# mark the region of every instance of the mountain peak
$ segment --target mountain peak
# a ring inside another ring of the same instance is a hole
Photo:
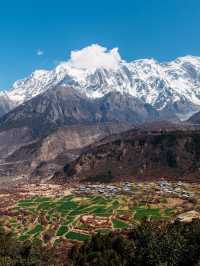
[[[42,78],[50,72],[47,70],[39,69],[41,70],[35,70],[32,74],[33,77],[38,79]]]
[[[159,64],[158,61],[153,58],[145,58],[141,59],[138,59],[131,62],[133,63],[136,64],[134,63],[138,63],[141,64],[139,63],[146,64]]]
[[[174,61],[180,63],[187,62],[192,63],[196,65],[196,64],[200,64],[200,57],[191,55],[187,55],[185,56],[179,57]]]

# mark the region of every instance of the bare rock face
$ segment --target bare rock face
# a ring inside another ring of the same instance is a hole
[[[11,175],[25,175],[32,180],[50,179],[56,172],[61,170],[66,163],[75,160],[81,153],[82,149],[95,142],[107,136],[124,131],[130,128],[130,124],[114,123],[98,123],[100,124],[84,125],[77,125],[60,128],[46,137],[27,143],[27,145],[22,145],[11,154],[5,158],[4,170],[5,172],[5,164],[7,164],[7,169]],[[12,165],[12,169],[9,169],[8,165]],[[19,162],[24,162],[24,164],[19,164]],[[11,172],[13,168],[15,172]],[[18,165],[21,167],[16,166],[18,161]]]
[[[37,178],[42,179],[51,179],[55,173],[63,169],[64,165],[68,162],[74,161],[80,154],[84,148],[90,145],[96,141],[100,140],[110,135],[124,131],[130,128],[130,124],[108,123],[88,125],[80,125],[68,127],[60,128],[54,133],[43,139],[41,143],[40,147],[37,151],[37,155],[32,161],[31,166],[32,170],[31,175],[31,179],[32,181]]]
[[[98,123],[100,124],[86,125],[77,125],[61,128],[54,133],[48,136],[42,141],[40,149],[38,153],[38,160],[45,161],[53,160],[60,154],[66,151],[71,151],[81,149],[95,142],[96,141],[101,139],[112,134],[121,132],[126,130],[131,127],[127,124],[113,123]]]
[[[30,170],[29,169],[29,165],[27,164],[28,160],[28,157],[19,158],[17,157],[15,158],[16,160],[12,162],[7,161],[7,158],[17,151],[17,150],[22,148],[25,145],[32,143],[33,141],[32,131],[28,128],[27,127],[23,127],[21,128],[12,128],[7,130],[1,131],[0,132],[0,184],[5,183],[7,183],[11,181],[14,182],[24,177],[23,176],[21,171],[23,168],[23,173],[25,173]],[[18,169],[20,169],[20,175],[18,175]]]
[[[4,159],[15,151],[23,145],[28,143],[33,140],[32,133],[30,129],[26,127],[21,127],[23,128],[13,128],[8,130],[2,131],[0,131],[0,158],[1,160]]]

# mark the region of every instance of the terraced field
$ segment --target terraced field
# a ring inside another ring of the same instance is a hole
[[[20,200],[13,207],[8,210],[8,214],[1,217],[0,219],[6,228],[15,232],[20,240],[23,241],[29,239],[39,239],[46,243],[56,244],[61,239],[65,238],[65,239],[82,241],[90,239],[91,235],[97,232],[108,233],[112,230],[126,229],[143,219],[167,219],[172,215],[173,210],[165,208],[166,209],[154,208],[139,204],[136,206],[131,197],[122,195],[113,196],[112,198],[107,198],[98,195],[84,196],[79,196],[72,195],[58,198],[54,197],[36,197]]]

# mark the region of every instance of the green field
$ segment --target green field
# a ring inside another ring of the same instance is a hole
[[[132,202],[131,197],[127,196],[127,197],[118,195],[111,198],[106,198],[102,196],[79,196],[71,195],[69,196],[61,197],[57,198],[53,197],[35,197],[18,201],[12,209],[13,215],[4,218],[5,226],[9,228],[18,235],[18,239],[22,241],[29,239],[40,238],[43,242],[45,238],[50,238],[55,241],[57,241],[62,238],[81,241],[88,240],[91,234],[95,232],[107,233],[113,230],[126,229],[133,223],[145,219],[158,219],[170,217],[173,212],[172,209],[161,210],[158,208],[152,208],[137,204],[136,207]],[[102,219],[107,220],[108,224],[102,227],[92,228],[90,223],[86,224],[82,222],[81,217],[84,215],[94,215],[91,217],[96,217],[101,220]],[[128,221],[121,220],[120,215],[124,215],[128,215],[129,219]]]
[[[121,229],[128,228],[128,224],[122,221],[115,219],[112,220],[113,226],[113,227],[117,229]]]
[[[68,227],[63,225],[61,225],[58,230],[57,232],[57,236],[62,236],[68,232]]]
[[[134,217],[136,220],[149,219],[160,219],[161,217],[160,209],[158,208],[148,208],[141,206],[134,208],[135,213]]]
[[[85,234],[78,233],[76,232],[71,231],[67,233],[66,236],[68,239],[74,240],[85,241],[90,239],[90,236]]]

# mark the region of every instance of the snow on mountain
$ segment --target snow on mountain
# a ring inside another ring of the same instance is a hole
[[[1,116],[8,112],[13,108],[13,104],[12,102],[5,91],[0,91],[0,116]]]
[[[72,51],[70,59],[68,61],[60,63],[56,68],[50,71],[42,70],[38,70],[34,72],[27,78],[15,82],[13,87],[6,93],[15,106],[20,104],[49,89],[53,89],[56,85],[69,85],[80,91],[90,98],[99,98],[105,96],[108,92],[117,91],[123,94],[129,94],[140,99],[146,103],[149,103],[159,111],[173,113],[183,118],[189,114],[200,110],[200,57],[188,56],[178,58],[172,62],[160,63],[153,59],[144,59],[127,62],[122,60],[117,48],[109,50],[96,44],[82,49],[78,51]]]
[[[57,76],[53,75],[53,71],[40,70],[36,70],[28,77],[24,79],[16,81],[13,85],[13,87],[8,91],[8,95],[11,100],[16,104],[14,105],[18,105],[34,97],[48,89],[52,86],[54,82],[57,83]]]

